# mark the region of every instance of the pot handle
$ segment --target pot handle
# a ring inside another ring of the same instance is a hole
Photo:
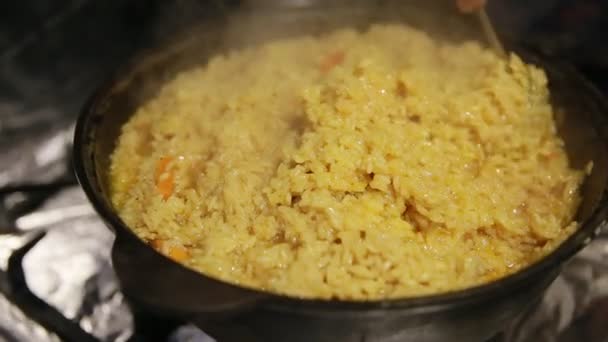
[[[153,312],[168,316],[185,318],[195,316],[213,319],[236,315],[250,310],[270,295],[262,292],[248,289],[229,284],[206,276],[183,266],[157,252],[131,233],[118,232],[112,250],[112,261],[124,294],[132,302],[140,307]]]

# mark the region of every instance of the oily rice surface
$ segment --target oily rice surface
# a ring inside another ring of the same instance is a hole
[[[164,254],[207,275],[244,286],[301,297],[353,299],[359,300],[413,296],[450,291],[485,283],[512,273],[548,253],[577,228],[572,219],[579,201],[578,190],[584,174],[569,167],[563,144],[557,135],[544,72],[512,55],[506,60],[475,43],[449,44],[435,41],[426,34],[401,25],[379,25],[363,33],[345,29],[319,37],[300,37],[231,52],[212,58],[206,65],[183,72],[163,86],[157,97],[144,104],[124,127],[111,161],[112,201],[123,220],[143,239]]]

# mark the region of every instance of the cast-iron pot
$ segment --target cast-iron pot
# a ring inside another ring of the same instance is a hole
[[[517,316],[540,299],[544,291],[557,276],[563,264],[602,230],[607,212],[607,194],[608,159],[606,137],[608,133],[608,107],[602,95],[572,68],[561,63],[524,54],[525,59],[543,67],[547,71],[560,134],[564,138],[571,163],[581,169],[591,160],[595,164],[582,189],[583,201],[577,215],[580,228],[558,248],[540,261],[512,275],[485,285],[455,292],[421,297],[361,302],[332,300],[305,300],[253,290],[225,283],[188,269],[160,254],[134,235],[117,215],[108,198],[108,181],[109,159],[122,126],[138,106],[155,93],[162,82],[188,66],[203,63],[211,55],[220,51],[269,39],[307,33],[317,33],[341,26],[364,27],[371,22],[399,21],[404,20],[415,26],[420,24],[425,15],[406,6],[407,1],[381,1],[377,2],[356,2],[357,6],[281,8],[242,11],[208,20],[190,34],[178,39],[168,47],[148,51],[120,71],[96,92],[85,108],[77,122],[74,147],[74,159],[77,176],[91,203],[117,237],[112,250],[112,261],[125,295],[140,308],[168,318],[176,318],[193,322],[221,341],[325,341],[329,342],[392,341],[485,341],[499,332]],[[440,19],[450,24],[447,31],[453,31],[454,24],[447,19]]]

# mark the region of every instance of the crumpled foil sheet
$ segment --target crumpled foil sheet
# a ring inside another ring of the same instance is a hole
[[[59,310],[68,318],[78,322],[82,328],[103,341],[125,341],[133,334],[133,317],[121,293],[110,264],[109,256],[113,235],[90,208],[84,195],[78,186],[70,186],[50,197],[39,209],[16,220],[17,225],[32,231],[42,229],[47,233],[24,258],[24,269],[28,285],[35,294]],[[561,275],[547,292],[542,303],[508,330],[503,340],[511,342],[536,341],[602,341],[608,337],[606,324],[608,315],[608,234],[604,233],[566,265]],[[43,154],[42,150],[68,151],[68,141],[62,136],[71,134],[71,129],[67,128],[47,136],[45,141],[35,146],[26,142],[20,149],[20,153],[0,156],[0,164],[20,170],[24,180],[30,174],[37,178],[41,169],[48,169],[49,163],[65,164],[66,153],[53,152],[53,161],[42,158],[28,158],[23,155],[35,156]],[[3,338],[9,341],[56,341],[57,338],[20,313],[5,297],[0,296],[0,342]],[[20,236],[14,234],[0,235],[0,265],[5,265],[11,250],[22,244],[30,233]],[[194,326],[189,325],[180,328],[170,337],[170,341],[212,341],[209,337]],[[66,144],[62,148],[50,146],[59,142]],[[58,218],[53,216],[63,212],[68,214]],[[32,161],[45,161],[39,165],[32,164]],[[54,222],[48,226],[44,222]]]

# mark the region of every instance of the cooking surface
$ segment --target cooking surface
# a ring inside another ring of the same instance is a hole
[[[91,211],[83,194],[69,175],[68,151],[72,133],[72,123],[87,96],[106,75],[148,39],[166,33],[159,26],[188,21],[204,15],[203,6],[187,1],[177,1],[177,7],[171,9],[177,16],[158,16],[167,10],[154,1],[118,1],[108,2],[79,0],[43,1],[30,0],[17,5],[15,1],[0,5],[0,169],[0,324],[0,341],[55,341],[58,337],[34,321],[41,307],[30,300],[18,300],[23,292],[11,287],[15,279],[6,274],[9,253],[34,237],[35,232],[22,235],[6,234],[10,224],[48,233],[24,256],[23,271],[30,290],[99,340],[126,340],[134,336],[147,341],[146,336],[157,334],[163,327],[149,317],[133,315],[118,288],[109,260],[112,235]],[[608,336],[602,317],[608,316],[608,237],[605,233],[570,262],[547,293],[542,303],[496,340],[503,341],[604,341]],[[601,32],[598,27],[606,25],[596,17],[607,7],[599,1],[548,1],[537,1],[524,13],[521,1],[495,2],[490,13],[516,12],[520,14],[516,19],[499,18],[498,25],[510,27],[510,33],[535,32],[528,35],[530,43],[543,42],[543,50],[573,59],[608,94],[606,73],[608,61],[607,47],[593,40],[592,32]],[[199,330],[191,326],[183,326],[167,338],[172,341],[205,341],[209,339]],[[56,191],[6,193],[11,186],[27,183],[47,183],[59,181]],[[48,327],[67,326],[56,315],[46,320]],[[43,205],[32,212],[29,208],[39,203]],[[140,322],[134,330],[134,321]]]

